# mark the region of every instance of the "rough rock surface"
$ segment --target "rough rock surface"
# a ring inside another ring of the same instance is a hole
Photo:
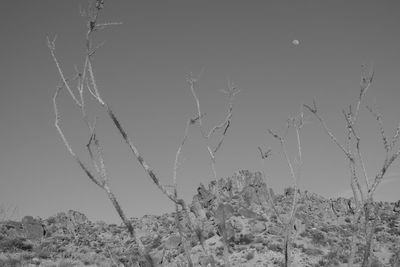
[[[175,222],[176,214],[150,215],[131,219],[137,234],[142,241],[154,265],[171,267],[186,266],[186,258],[184,252],[184,244],[189,249],[191,258],[195,266],[223,266],[224,241],[226,238],[231,266],[281,266],[283,261],[283,246],[284,228],[268,204],[273,201],[279,214],[285,219],[290,212],[294,189],[289,187],[280,195],[275,193],[264,184],[261,173],[252,173],[248,171],[241,171],[230,177],[211,182],[207,187],[201,184],[189,207],[189,221],[187,216],[178,216],[184,235],[183,239],[179,234]],[[0,222],[0,266],[138,266],[139,254],[134,240],[130,238],[124,225],[107,224],[103,222],[94,223],[88,220],[84,214],[74,211],[59,213],[44,220],[27,216],[20,222],[10,221]],[[350,198],[326,199],[316,194],[305,191],[299,193],[299,203],[291,235],[291,258],[292,266],[346,266],[350,242],[354,229],[352,224],[354,209],[354,203]],[[376,202],[379,212],[376,223],[374,244],[372,250],[372,266],[395,266],[400,263],[400,201],[395,203]],[[360,234],[356,259],[356,266],[360,264],[364,240]]]
[[[33,241],[37,241],[41,239],[44,235],[45,231],[44,232],[44,227],[41,222],[41,220],[35,219],[31,216],[25,216],[22,220],[22,227],[24,230],[26,238]]]

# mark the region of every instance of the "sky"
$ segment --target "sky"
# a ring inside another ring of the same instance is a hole
[[[94,57],[93,67],[100,93],[116,114],[146,161],[151,165],[163,184],[172,184],[175,154],[183,137],[186,121],[197,113],[196,105],[187,80],[191,73],[199,78],[196,89],[202,110],[207,113],[202,124],[207,131],[225,119],[228,99],[220,91],[232,83],[241,90],[234,98],[232,123],[216,159],[217,177],[229,177],[239,170],[264,171],[276,193],[291,185],[290,174],[277,141],[267,133],[268,128],[282,134],[287,117],[297,114],[303,104],[311,104],[314,98],[328,126],[343,144],[346,132],[342,109],[355,104],[359,91],[361,64],[374,65],[375,73],[373,83],[365,98],[367,104],[376,103],[384,117],[384,127],[388,136],[392,135],[400,119],[400,88],[398,79],[400,72],[399,1],[336,0],[332,1],[240,1],[234,0],[208,1],[182,0],[160,1],[106,1],[99,22],[122,22],[122,25],[110,27],[96,33],[94,43],[105,42]],[[104,191],[91,182],[68,153],[54,125],[55,118],[52,99],[60,78],[46,44],[46,36],[56,36],[56,54],[66,76],[74,77],[74,65],[81,69],[84,61],[86,22],[78,10],[86,6],[86,1],[63,1],[45,0],[37,1],[5,0],[0,11],[0,205],[17,208],[16,218],[27,215],[44,218],[71,209],[85,213],[91,221],[121,222]],[[133,156],[104,110],[85,92],[91,121],[97,116],[97,133],[103,148],[110,186],[128,217],[138,217],[148,214],[161,214],[175,210],[173,204],[159,191]],[[314,117],[305,111],[307,122],[300,132],[303,164],[299,187],[326,197],[350,196],[348,163],[339,148],[331,142]],[[189,129],[189,136],[181,154],[183,160],[177,176],[180,196],[189,202],[200,183],[207,185],[213,176],[206,147],[197,127]],[[79,111],[65,90],[58,98],[61,117],[61,126],[74,151],[90,166],[90,160],[85,149],[89,134]],[[362,106],[358,124],[367,171],[372,180],[382,164],[385,155],[375,118]],[[400,199],[400,160],[391,166],[386,178],[376,192],[376,200],[393,201]],[[296,137],[291,131],[286,139],[292,161],[296,153]],[[272,157],[263,166],[257,146],[272,149]],[[298,45],[293,44],[293,40],[300,40]]]

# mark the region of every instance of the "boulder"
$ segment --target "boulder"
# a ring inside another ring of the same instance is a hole
[[[250,228],[250,232],[253,234],[258,234],[264,232],[266,230],[266,226],[264,222],[255,220],[256,221],[253,221],[249,224]]]
[[[40,220],[36,219],[35,219],[31,216],[26,216],[22,218],[22,224],[25,234],[26,238],[30,240],[35,241],[42,239],[45,233],[44,232],[44,228]]]
[[[68,216],[71,221],[76,225],[84,224],[89,223],[89,221],[85,214],[82,213],[77,211],[71,210],[68,211]]]
[[[398,201],[394,203],[393,211],[396,212],[400,212],[400,200],[398,200]]]
[[[25,237],[25,234],[23,226],[21,222],[11,221],[5,221],[7,222],[2,222],[0,225],[0,232],[2,235],[14,238],[19,237]]]
[[[167,249],[176,249],[181,243],[181,237],[179,235],[175,234],[167,238],[164,242],[164,247]]]

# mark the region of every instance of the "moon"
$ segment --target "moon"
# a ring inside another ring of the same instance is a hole
[[[300,41],[299,43],[299,40],[295,39],[292,41],[292,44],[296,46],[299,45]]]

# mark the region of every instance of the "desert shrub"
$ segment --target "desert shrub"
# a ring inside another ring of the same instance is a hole
[[[241,234],[240,236],[239,243],[245,245],[247,245],[253,242],[254,238],[254,235],[250,233],[248,234],[243,234],[245,235]]]
[[[339,263],[335,260],[329,261],[325,259],[320,259],[322,260],[319,260],[317,264],[316,263],[315,267],[323,267],[327,266],[325,267],[335,266],[339,266]]]
[[[22,263],[20,259],[13,258],[9,258],[7,259],[0,259],[0,266],[5,267],[18,267],[22,266]]]
[[[382,267],[384,266],[378,259],[374,258],[372,258],[370,263],[369,267]]]
[[[5,252],[14,252],[18,250],[32,251],[33,245],[29,243],[26,242],[26,239],[17,237],[18,238],[9,238],[7,237],[0,241],[0,251]]]
[[[392,255],[392,256],[389,261],[391,267],[392,266],[399,266],[400,264],[400,250],[395,250],[393,254]]]
[[[255,251],[253,250],[251,251],[248,253],[247,253],[246,257],[245,257],[247,261],[248,261],[254,258]]]
[[[273,222],[277,222],[277,216],[274,214],[270,216],[270,220]]]
[[[313,230],[309,232],[311,233],[310,234],[311,242],[316,245],[326,245],[327,240],[326,242],[325,234],[322,232],[318,230]]]
[[[36,256],[39,258],[43,259],[47,259],[51,258],[51,252],[45,249],[41,250],[40,250],[36,252]]]
[[[394,215],[390,217],[390,221],[388,223],[389,230],[387,232],[393,235],[395,235],[400,236],[400,227],[398,226],[397,219],[397,215]]]
[[[157,235],[156,238],[155,238],[152,240],[151,249],[154,249],[159,247],[162,243],[162,237],[161,235]]]
[[[341,262],[342,263],[347,263],[347,256],[342,249],[336,249],[329,252],[329,253],[323,256],[315,266],[322,266],[320,267],[327,266],[339,266]]]
[[[388,222],[388,227],[393,228],[395,228],[397,224],[395,219],[397,218],[394,218]]]
[[[330,230],[328,226],[324,225],[320,228],[320,231],[327,233],[329,233]]]
[[[394,235],[400,236],[400,229],[398,228],[390,228],[388,231],[389,234]]]
[[[282,246],[279,244],[275,243],[272,243],[268,244],[268,249],[272,251],[278,252],[282,252],[283,250]]]
[[[323,251],[317,248],[304,248],[303,246],[302,251],[303,253],[307,255],[314,256],[318,256],[323,254]]]
[[[54,224],[58,221],[56,221],[56,217],[54,216],[49,217],[47,220],[46,220],[48,224]]]
[[[77,262],[73,260],[68,259],[64,259],[60,261],[57,266],[60,267],[73,267],[77,266]]]
[[[293,248],[300,248],[298,249],[304,250],[305,249],[304,244],[301,243],[299,244],[295,242],[292,244]]]
[[[305,238],[303,237],[307,237],[310,235],[306,232],[308,231],[303,231],[305,232],[301,232],[299,235],[299,236]]]

